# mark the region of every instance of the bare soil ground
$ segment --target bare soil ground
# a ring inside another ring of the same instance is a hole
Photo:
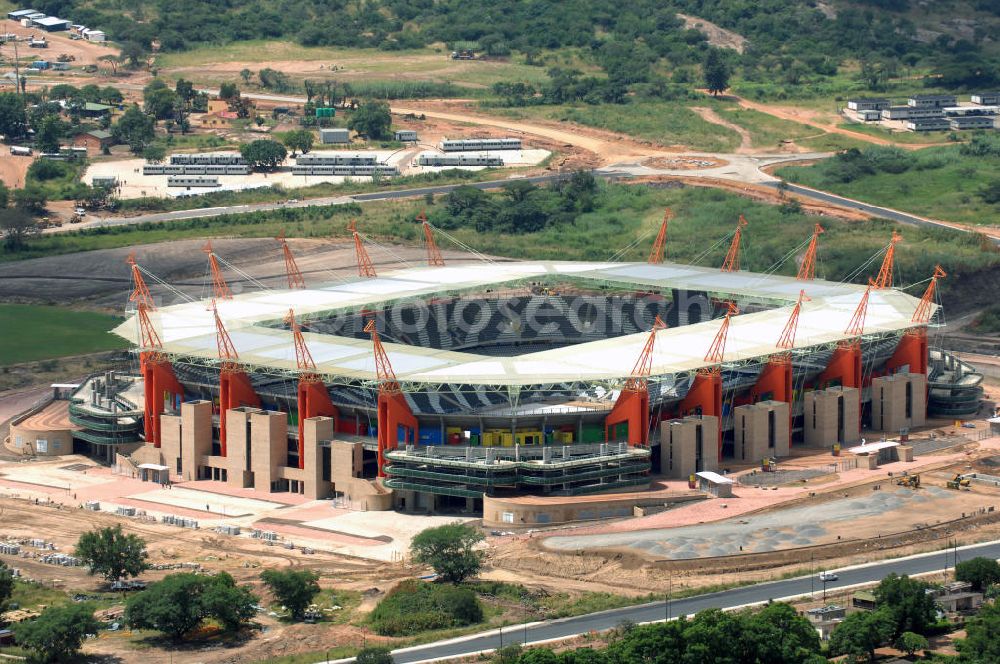
[[[3,148],[5,152],[0,152],[0,179],[9,189],[24,187],[27,171],[35,157],[19,156],[11,155],[7,149]]]
[[[678,13],[677,17],[683,20],[685,29],[692,29],[697,30],[705,35],[709,44],[716,47],[733,49],[742,54],[745,49],[748,40],[740,34],[725,29],[707,20],[694,16]]]
[[[71,551],[80,534],[89,529],[122,523],[127,532],[138,534],[148,542],[151,564],[198,563],[208,572],[227,571],[239,582],[251,584],[258,595],[268,597],[258,579],[261,569],[290,567],[313,570],[321,575],[320,586],[360,592],[376,598],[401,579],[414,575],[414,571],[400,564],[380,563],[320,552],[308,556],[253,540],[224,538],[214,533],[138,522],[108,514],[30,504],[22,500],[0,498],[0,505],[5,535],[17,538],[43,538],[56,544],[61,551]],[[151,638],[130,642],[130,633],[106,634],[85,644],[85,652],[119,656],[121,661],[157,664],[173,661],[196,661],[208,663],[246,662],[300,652],[318,651],[333,644],[360,644],[365,637],[360,627],[348,624],[287,625],[264,613],[257,617],[265,630],[245,634],[243,639],[210,645],[196,644],[187,655],[175,655],[176,645]],[[21,569],[24,576],[39,581],[47,586],[85,593],[103,591],[100,579],[89,576],[84,568],[47,565],[31,559],[5,555],[0,557],[7,564]],[[142,576],[149,581],[158,580],[173,570],[151,570]]]
[[[26,39],[31,36],[40,37],[44,36],[49,43],[49,47],[45,49],[30,49],[26,43],[19,43],[18,48],[18,55],[22,58],[32,55],[42,56],[46,59],[54,61],[61,55],[71,56],[76,59],[70,62],[72,67],[77,67],[88,64],[98,64],[98,58],[105,55],[115,55],[119,54],[119,49],[110,45],[91,42],[84,40],[71,40],[68,32],[58,33],[51,33],[32,28],[25,28],[15,21],[4,18],[2,29],[6,33],[12,33],[17,35],[22,39]],[[13,46],[4,46],[4,52],[13,56]]]

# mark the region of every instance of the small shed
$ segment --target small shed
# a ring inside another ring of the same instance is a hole
[[[117,186],[117,177],[113,175],[96,175],[92,177],[92,186],[97,187],[113,188]]]
[[[992,417],[987,420],[990,430],[990,436],[996,436],[1000,435],[1000,417]]]
[[[408,142],[415,142],[419,139],[416,130],[396,130],[394,134],[395,141]]]
[[[160,484],[169,484],[169,466],[150,463],[145,463],[138,466],[139,476],[142,481],[154,482]]]
[[[861,445],[851,447],[846,451],[858,456],[866,457],[869,462],[868,469],[876,469],[878,465],[892,462],[898,459],[898,451],[899,443],[896,441],[879,441],[871,443],[867,443],[863,441]]]
[[[852,607],[859,609],[872,611],[877,608],[877,597],[870,591],[857,591],[852,596]]]
[[[732,488],[734,484],[733,480],[712,471],[702,471],[695,474],[699,481],[699,489],[710,493],[718,497],[723,498],[732,497]]]
[[[846,614],[846,608],[838,605],[827,605],[806,610],[806,614],[809,620],[813,622],[819,622],[845,618]]]
[[[350,143],[350,131],[345,128],[323,128],[319,130],[321,144],[345,144]]]
[[[91,29],[87,29],[82,32],[82,36],[88,41],[95,42],[105,42],[107,38],[105,31]]]

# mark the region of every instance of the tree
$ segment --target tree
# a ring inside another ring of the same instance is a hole
[[[181,78],[177,80],[175,87],[175,91],[178,97],[184,101],[184,102],[189,104],[196,94],[194,87],[192,82]]]
[[[897,640],[895,644],[896,648],[906,653],[908,657],[912,657],[917,650],[926,650],[929,646],[929,642],[924,636],[911,632],[904,632]]]
[[[143,93],[145,113],[152,116],[157,119],[165,119],[173,117],[174,113],[174,108],[177,103],[179,98],[177,94],[173,91],[160,79],[154,79],[150,84],[145,87]]]
[[[717,96],[728,88],[730,73],[728,65],[724,60],[719,49],[714,48],[710,48],[703,66],[705,83],[707,88],[710,93]]]
[[[219,95],[219,99],[226,100],[232,100],[239,99],[240,95],[240,89],[235,83],[227,82],[220,85]]]
[[[382,647],[369,647],[360,651],[355,657],[355,664],[392,664],[394,660],[389,649]]]
[[[559,664],[559,658],[553,650],[542,647],[540,648],[531,648],[522,652],[518,660],[518,664]]]
[[[364,103],[352,114],[348,123],[348,128],[367,138],[378,140],[388,138],[391,125],[391,115],[389,106],[386,102],[369,101]]]
[[[157,145],[149,145],[143,149],[142,155],[143,159],[150,163],[154,163],[155,164],[164,161],[166,154],[166,150],[163,146]]]
[[[94,609],[90,604],[69,604],[47,607],[36,619],[12,625],[17,644],[34,652],[42,662],[65,662],[78,652],[87,634],[96,633],[100,628],[100,623],[93,617]]]
[[[776,602],[768,605],[758,612],[754,613],[744,614],[744,632],[747,636],[755,656],[755,661],[777,664],[792,664],[802,661],[810,655],[819,653],[821,646],[817,632],[808,620],[798,615],[792,605]]]
[[[858,662],[874,662],[874,650],[889,641],[893,635],[894,621],[891,615],[883,608],[872,612],[860,612],[849,614],[840,625],[836,627],[830,638],[829,644],[830,652],[834,655],[849,655],[852,660]]]
[[[156,629],[178,639],[199,625],[204,617],[200,597],[204,582],[201,577],[191,573],[169,574],[145,590],[131,597],[127,602],[124,617],[125,621],[134,628]]]
[[[410,551],[415,563],[430,565],[444,580],[454,583],[459,583],[468,578],[476,576],[480,571],[482,563],[482,554],[474,549],[484,538],[481,532],[475,527],[460,523],[454,523],[426,529],[414,537],[411,543]]]
[[[933,598],[925,592],[930,587],[927,583],[905,576],[900,576],[893,573],[883,579],[874,591],[880,609],[887,610],[894,623],[892,638],[897,637],[907,631],[922,633],[935,621],[937,612]]]
[[[13,593],[14,585],[14,578],[12,573],[5,563],[0,562],[0,613],[6,610],[7,604]]]
[[[143,45],[136,41],[128,41],[122,46],[119,61],[127,64],[128,68],[136,69],[142,64],[146,62],[147,51]]]
[[[291,150],[294,156],[295,151],[299,150],[303,153],[307,153],[312,148],[314,141],[313,133],[308,130],[304,129],[302,130],[295,130],[287,132],[283,140],[284,144]]]
[[[977,615],[966,622],[966,638],[959,646],[961,657],[961,661],[973,664],[994,664],[1000,661],[1000,639],[996,638],[1000,631],[1000,604],[994,603],[984,604]]]
[[[1000,564],[995,559],[983,557],[976,557],[956,564],[955,575],[956,580],[972,583],[973,590],[981,592],[993,584],[1000,583]]]
[[[273,140],[265,139],[259,139],[240,146],[240,153],[253,170],[273,170],[284,161],[287,155],[286,149],[279,143]]]
[[[14,191],[14,199],[15,207],[19,210],[30,215],[39,215],[44,213],[46,209],[47,197],[45,190],[36,185],[26,185],[25,187]],[[3,225],[9,235],[12,229],[18,222],[10,216],[6,216]]]
[[[37,126],[35,136],[35,143],[38,150],[43,153],[58,153],[60,146],[60,142],[65,133],[66,127],[65,123],[56,115],[47,115],[40,120]]]
[[[10,138],[17,138],[23,136],[27,129],[27,117],[22,99],[15,93],[0,93],[0,133]]]
[[[241,80],[243,80],[244,84],[249,84],[252,74],[251,70],[245,68],[240,71]]]
[[[98,61],[106,63],[110,66],[113,76],[117,75],[118,71],[121,61],[117,55],[104,55],[97,58]]]
[[[304,612],[320,589],[318,582],[318,574],[312,571],[286,570],[267,570],[262,573],[260,578],[274,596],[277,601],[287,608],[295,619],[300,619]]]
[[[128,144],[132,153],[137,155],[141,154],[147,145],[152,142],[155,135],[155,119],[147,115],[136,105],[131,105],[123,114],[115,124],[112,132],[116,140],[122,143]]]
[[[220,622],[225,630],[234,632],[256,615],[256,606],[258,599],[250,590],[249,586],[237,586],[232,576],[225,572],[221,572],[212,578],[205,588],[201,598],[202,608],[205,615],[213,617]]]
[[[0,210],[4,209],[8,207],[10,195],[10,191],[2,180],[0,180]]]
[[[187,573],[169,575],[128,600],[125,611],[125,621],[134,628],[157,629],[177,640],[195,628],[206,618],[216,618],[228,631],[237,629],[255,615],[255,605],[258,601],[247,586],[237,586],[229,574],[223,572],[211,577]]]
[[[108,583],[131,577],[136,577],[149,567],[146,561],[148,557],[145,541],[135,534],[125,534],[120,524],[115,526],[87,532],[80,536],[74,554],[89,566],[91,574],[101,574]]]

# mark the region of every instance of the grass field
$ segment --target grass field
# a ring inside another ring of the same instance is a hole
[[[124,341],[108,333],[120,321],[116,317],[99,313],[70,310],[64,307],[6,304],[0,304],[0,366],[115,349],[125,347]]]
[[[385,80],[420,80],[446,82],[468,87],[486,87],[498,81],[511,80],[540,83],[548,79],[545,67],[526,65],[519,56],[507,60],[461,61],[451,60],[444,45],[434,48],[387,52],[370,49],[357,49],[302,46],[289,41],[269,41],[259,40],[200,47],[182,52],[157,55],[156,65],[169,77],[181,75],[196,82],[207,82],[239,79],[238,73],[244,66],[253,71],[268,67],[287,73],[293,78],[305,77],[316,80],[331,76],[342,82]]]
[[[811,166],[792,166],[778,169],[776,174],[793,182],[828,191],[873,204],[890,207],[928,217],[973,224],[996,224],[998,206],[986,203],[979,195],[979,191],[989,182],[1000,179],[1000,159],[962,155],[959,145],[929,148],[907,154],[913,165],[903,173],[878,172],[862,176],[849,182],[840,181],[837,177],[835,162],[824,162]]]
[[[522,108],[489,109],[489,113],[497,113],[520,119],[540,119],[570,122],[591,127],[622,133],[663,146],[682,145],[695,150],[726,152],[734,150],[740,143],[740,137],[735,131],[704,120],[682,102],[636,102],[622,105],[534,106]]]
[[[917,145],[927,145],[947,143],[952,132],[937,131],[931,132],[892,131],[878,124],[848,122],[840,122],[845,129],[886,139],[898,143]]]

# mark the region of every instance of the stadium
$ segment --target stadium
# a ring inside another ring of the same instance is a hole
[[[156,308],[145,282],[144,269],[132,262],[134,314],[114,332],[133,343],[141,360],[140,382],[109,375],[89,390],[120,404],[108,411],[96,396],[71,408],[93,455],[187,480],[210,479],[265,491],[291,491],[314,497],[345,496],[368,509],[408,508],[481,510],[484,496],[512,495],[567,496],[642,489],[656,476],[683,479],[733,463],[756,463],[788,455],[791,444],[838,448],[859,442],[862,425],[894,435],[924,423],[927,414],[956,418],[978,408],[981,376],[945,353],[928,350],[928,329],[937,318],[936,271],[921,299],[891,287],[894,239],[887,247],[878,277],[867,286],[814,279],[816,230],[796,277],[739,271],[739,226],[723,269],[663,262],[660,240],[646,263],[483,260],[444,266],[426,223],[429,265],[376,274],[355,229],[359,278],[307,288],[284,242],[289,288],[231,294],[212,248],[207,247],[215,297]],[[98,425],[117,411],[133,416],[119,433]],[[140,383],[143,404],[131,404],[123,395]]]

